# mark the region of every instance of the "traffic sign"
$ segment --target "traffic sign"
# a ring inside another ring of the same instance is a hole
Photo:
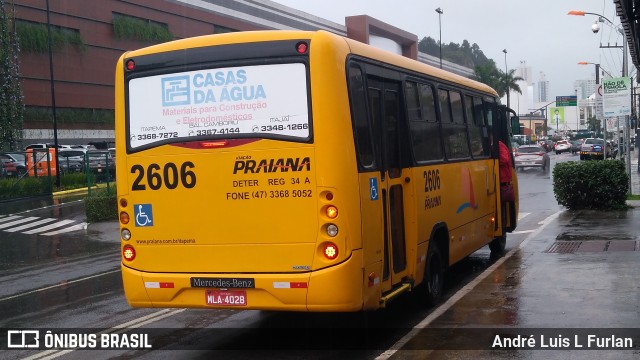
[[[556,96],[556,106],[559,107],[577,106],[577,96]]]

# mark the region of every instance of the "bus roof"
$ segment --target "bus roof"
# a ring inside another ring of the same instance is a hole
[[[351,53],[367,58],[375,59],[395,66],[420,73],[474,89],[494,96],[498,95],[495,90],[485,84],[438,68],[376,47],[323,30],[315,31],[283,30],[259,30],[207,35],[176,40],[128,52],[122,55],[122,58],[145,55],[151,53],[173,51],[177,49],[182,49],[249,42],[255,42],[297,39],[312,39],[319,35],[324,38],[332,37],[336,40],[343,39],[346,43]],[[186,42],[186,45],[176,46],[176,43]]]
[[[498,96],[497,92],[489,86],[483,83],[461,76],[415,60],[369,45],[360,42],[352,39],[344,38],[350,48],[352,53],[365,57],[374,59],[403,68],[432,76],[436,78],[458,84],[483,92]]]

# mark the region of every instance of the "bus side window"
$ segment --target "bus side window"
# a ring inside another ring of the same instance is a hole
[[[461,98],[460,93],[443,89],[439,89],[439,94],[441,110],[443,138],[445,147],[445,153],[448,159],[469,158],[469,150],[466,125],[464,121]]]
[[[366,97],[364,80],[361,68],[356,64],[351,64],[349,71],[349,84],[351,112],[353,127],[359,162],[360,167],[368,169],[375,169],[376,166],[372,138],[372,134],[371,127],[368,121],[366,102]]]
[[[407,81],[405,87],[406,99],[410,129],[411,143],[416,162],[422,162],[436,160],[440,160],[443,158],[440,132],[436,112],[433,89],[431,85]]]
[[[475,158],[490,157],[490,141],[488,131],[484,119],[484,114],[482,110],[482,102],[480,98],[467,95],[465,98],[465,105],[472,153]]]

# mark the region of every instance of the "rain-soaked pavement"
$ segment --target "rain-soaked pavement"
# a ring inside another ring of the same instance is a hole
[[[71,352],[36,353],[36,357],[93,358],[207,358],[334,359],[347,358],[370,359],[469,359],[529,359],[568,358],[619,359],[640,357],[640,249],[640,201],[631,210],[614,212],[568,211],[558,206],[553,196],[551,176],[529,168],[519,174],[521,189],[521,217],[517,230],[509,236],[506,255],[499,257],[490,256],[488,249],[482,249],[451,269],[448,275],[445,302],[439,307],[426,309],[411,295],[393,302],[384,311],[362,314],[307,314],[246,311],[178,309],[173,310],[129,309],[123,297],[120,278],[117,223],[88,224],[83,230],[44,235],[52,230],[31,234],[16,231],[10,234],[0,228],[0,238],[13,255],[0,255],[0,327],[87,327],[116,328],[124,324],[141,324],[167,333],[155,339],[153,351]],[[8,214],[36,218],[24,223],[50,217],[59,220],[72,220],[66,226],[84,224],[84,205],[72,196],[48,202],[42,199],[20,208],[8,210],[1,203],[0,226]],[[571,346],[587,344],[589,334],[607,337],[627,335],[634,336],[632,349],[599,351],[572,350]],[[515,349],[494,344],[497,334],[503,339],[520,337],[537,340],[534,349],[547,345],[547,350]],[[261,347],[270,344],[281,351],[240,350],[257,341]],[[359,333],[356,351],[349,350],[349,337]],[[552,155],[552,162],[573,160],[570,154]],[[318,338],[313,349],[304,349],[308,337]],[[229,346],[235,351],[219,351],[219,346]],[[640,187],[637,174],[633,173],[634,186]],[[16,358],[5,352],[0,358]],[[293,339],[304,341],[302,345],[292,343]],[[21,358],[34,352],[19,352]],[[159,349],[195,349],[163,351]],[[551,347],[555,342],[561,349]],[[637,328],[630,332],[624,328]]]
[[[0,240],[2,248],[0,252],[0,309],[1,319],[8,315],[13,317],[58,305],[63,305],[84,297],[95,295],[122,286],[119,271],[119,244],[117,236],[117,224],[112,222],[87,224],[83,198],[87,195],[81,192],[55,196],[46,196],[38,198],[6,202],[0,203]],[[88,278],[92,281],[82,280]]]

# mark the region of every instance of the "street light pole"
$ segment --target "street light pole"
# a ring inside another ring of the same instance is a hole
[[[54,147],[54,152],[56,171],[56,187],[60,187],[60,173],[58,163],[58,139],[57,124],[56,107],[55,98],[54,75],[52,52],[52,43],[51,26],[50,17],[49,0],[46,0],[46,14],[47,22],[48,44],[48,51],[50,70],[50,85],[51,97],[52,109],[53,125]],[[47,157],[48,155],[48,148],[47,151]]]
[[[507,99],[507,107],[510,108],[510,90],[508,85],[508,81],[507,55],[507,50],[505,49],[503,49],[503,53],[505,54],[505,84]]]
[[[573,10],[568,12],[568,15],[584,16],[585,14],[594,15],[599,17],[600,22],[606,21],[617,29],[623,37],[623,54],[622,77],[628,77],[627,44],[626,36],[621,27],[615,25],[611,20],[600,14]],[[625,115],[624,118],[623,136],[624,148],[626,153],[625,166],[628,177],[628,189],[630,195],[632,193],[631,184],[631,167],[629,145],[629,115]],[[619,124],[619,116],[617,121],[618,125],[618,128],[616,136],[616,140],[618,143],[618,153],[620,153]],[[597,33],[600,28],[596,21],[592,27],[592,32]],[[601,46],[601,48],[616,47],[621,47],[619,46]],[[606,140],[606,132],[605,134],[605,142]]]
[[[442,35],[441,26],[441,15],[443,14],[443,10],[439,7],[438,8],[434,10],[440,15],[438,15],[439,19],[439,38],[440,58],[440,69],[442,69],[442,38],[441,33]]]

